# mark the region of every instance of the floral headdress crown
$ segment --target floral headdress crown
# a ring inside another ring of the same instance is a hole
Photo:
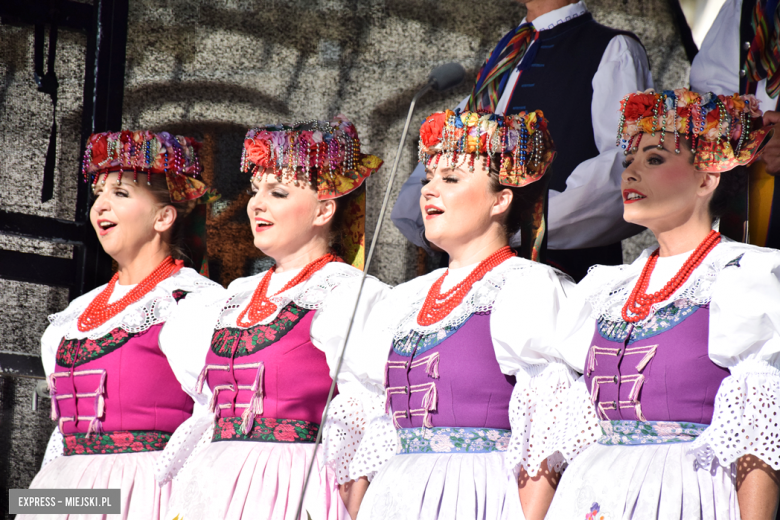
[[[509,116],[445,110],[435,113],[425,119],[420,130],[419,160],[427,165],[435,158],[437,164],[443,154],[454,168],[460,154],[470,155],[470,172],[477,156],[484,156],[487,165],[488,157],[500,154],[500,164],[499,183],[505,186],[522,187],[538,180],[544,175],[555,156],[555,150],[542,111],[523,112]]]
[[[138,181],[139,174],[145,175],[147,184],[151,184],[151,175],[164,173],[172,202],[178,202],[198,199],[205,196],[210,200],[201,200],[206,202],[219,198],[214,191],[209,189],[199,178],[202,171],[198,156],[199,143],[189,137],[175,136],[167,132],[154,133],[147,131],[98,132],[91,135],[88,141],[82,163],[82,173],[86,180],[92,179],[94,185],[102,178],[104,183],[109,173],[118,173],[117,183],[121,184],[123,176],[131,172],[134,182]]]
[[[361,154],[361,144],[354,125],[342,114],[329,121],[314,120],[295,123],[262,126],[249,130],[245,138],[240,171],[251,174],[253,178],[259,175],[272,174],[280,181],[296,183],[300,181],[316,184],[319,200],[326,200],[341,197],[359,188],[368,177],[383,164],[377,156]]]
[[[663,147],[667,132],[674,134],[674,151],[680,154],[680,136],[687,138],[695,157],[694,165],[697,170],[708,172],[726,172],[738,166],[752,163],[759,155],[765,142],[771,135],[771,129],[760,128],[762,112],[758,107],[759,103],[755,96],[735,94],[731,96],[717,95],[710,93],[700,94],[686,89],[658,92],[651,90],[627,95],[621,102],[621,113],[616,144],[624,149],[626,154],[637,151],[643,133],[654,134],[660,132],[659,148]]]

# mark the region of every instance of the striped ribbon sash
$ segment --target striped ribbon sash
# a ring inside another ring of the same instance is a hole
[[[762,79],[767,79],[766,92],[770,97],[775,98],[780,90],[780,13],[778,0],[756,0],[752,21],[752,26],[754,33],[754,37],[747,55],[746,64],[746,71],[750,82],[757,83]]]
[[[500,95],[504,88],[512,70],[519,64],[526,52],[531,42],[537,37],[538,33],[532,24],[526,23],[509,32],[498,44],[479,71],[475,84],[468,102],[469,111],[488,110],[493,113],[500,99]]]

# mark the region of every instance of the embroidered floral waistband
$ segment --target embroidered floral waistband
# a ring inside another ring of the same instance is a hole
[[[431,453],[485,453],[506,451],[511,437],[511,430],[500,429],[454,427],[435,427],[431,428],[406,428],[397,430],[401,443],[400,454]]]
[[[91,434],[87,437],[86,433],[64,434],[63,439],[64,455],[100,454],[132,453],[150,451],[159,451],[164,449],[171,436],[169,432],[136,430],[137,431],[118,431],[102,434]]]
[[[686,422],[642,421],[614,420],[612,421],[600,421],[601,428],[604,434],[597,442],[602,445],[635,445],[656,444],[690,442],[696,439],[709,425]]]
[[[242,433],[242,417],[237,417],[219,418],[215,424],[212,442],[231,440],[265,442],[298,442],[311,443],[315,442],[319,428],[318,424],[307,421],[299,420],[256,417],[251,431],[247,434]]]

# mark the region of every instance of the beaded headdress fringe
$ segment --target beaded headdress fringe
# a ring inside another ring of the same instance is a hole
[[[555,150],[547,128],[547,122],[541,111],[524,112],[509,116],[472,112],[448,111],[434,113],[426,119],[421,126],[420,135],[419,160],[429,166],[433,160],[437,164],[443,156],[453,169],[461,156],[468,156],[469,170],[473,172],[477,156],[482,156],[487,170],[490,156],[500,156],[499,183],[506,186],[522,187],[538,180],[544,175],[555,156]]]
[[[622,147],[625,154],[637,151],[644,133],[655,137],[656,131],[660,133],[659,148],[664,148],[667,133],[673,133],[675,153],[680,153],[680,136],[687,139],[695,156],[696,170],[712,172],[728,171],[738,166],[749,164],[757,158],[772,130],[760,129],[762,112],[758,107],[759,101],[752,95],[716,95],[712,93],[699,94],[686,89],[658,92],[651,90],[627,95],[621,102],[621,113],[615,145]]]

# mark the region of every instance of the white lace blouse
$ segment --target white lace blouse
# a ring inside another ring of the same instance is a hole
[[[695,306],[709,304],[709,357],[717,365],[728,369],[732,374],[721,383],[715,401],[712,423],[692,444],[701,467],[709,467],[715,461],[726,467],[743,455],[754,454],[775,469],[780,469],[780,429],[777,412],[780,407],[780,251],[739,243],[724,239],[710,253],[682,286],[666,300],[653,305],[645,322],[651,320],[658,309],[682,299]],[[557,342],[559,354],[571,366],[582,374],[598,319],[622,321],[621,311],[653,249],[647,249],[633,264],[621,266],[595,266],[577,287],[561,312],[560,330]],[[569,462],[602,435],[584,380],[580,378],[565,398],[566,420],[556,428],[556,448]],[[671,278],[689,254],[659,259],[649,287],[650,293],[658,290]]]
[[[516,384],[510,400],[509,410],[512,435],[506,456],[508,466],[516,470],[521,464],[532,475],[536,474],[542,462],[555,451],[548,445],[546,432],[535,427],[537,416],[555,412],[552,408],[558,401],[557,395],[570,386],[574,374],[560,359],[552,345],[559,307],[574,284],[564,275],[547,266],[519,258],[512,258],[496,267],[475,284],[460,304],[444,320],[428,326],[418,325],[416,318],[431,286],[446,270],[440,269],[395,287],[387,298],[373,310],[366,328],[371,347],[362,349],[368,358],[363,361],[370,369],[370,386],[376,393],[377,411],[350,466],[350,477],[355,479],[365,475],[371,480],[397,450],[398,438],[391,419],[384,411],[384,369],[393,340],[404,338],[412,332],[432,333],[461,324],[475,312],[491,312],[490,325],[493,347],[502,373],[516,377]],[[441,289],[445,291],[467,277],[477,264],[450,271]]]
[[[371,347],[361,339],[364,333],[363,327],[369,312],[388,292],[388,287],[370,275],[366,280],[345,354],[344,362],[337,378],[339,393],[331,403],[327,420],[323,428],[323,452],[326,463],[336,471],[340,484],[348,481],[347,468],[363,433],[367,416],[376,405],[373,390],[364,385],[367,375],[361,362],[362,349]],[[358,291],[361,272],[348,264],[332,262],[326,265],[308,280],[270,298],[278,310],[257,324],[271,323],[290,301],[303,308],[316,310],[310,328],[311,343],[325,354],[332,378],[336,376],[336,367]],[[192,357],[197,360],[199,373],[204,365],[211,343],[214,330],[227,327],[244,329],[235,320],[248,306],[254,291],[266,272],[237,280],[229,285],[226,294],[213,298],[203,298],[186,302],[192,312],[180,314],[166,325],[162,335],[176,336],[190,345]],[[193,417],[181,425],[174,434],[156,464],[156,479],[161,483],[174,479],[190,457],[209,445],[212,435],[214,415],[205,405],[193,412]],[[301,270],[292,270],[272,275],[267,294],[275,294]],[[207,386],[200,399],[206,404],[210,397]]]

